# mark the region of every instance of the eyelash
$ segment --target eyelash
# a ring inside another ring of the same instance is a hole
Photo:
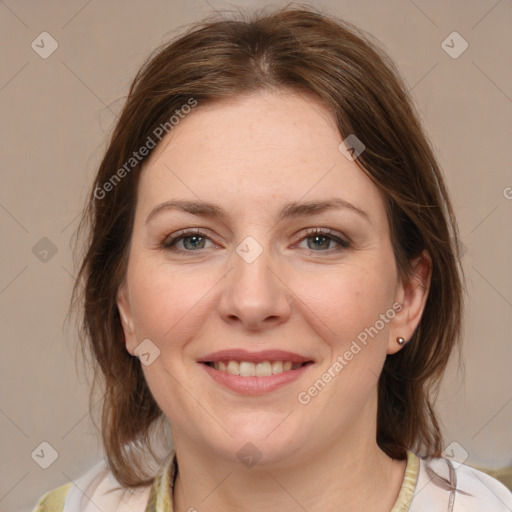
[[[197,251],[172,248],[176,243],[184,239],[196,236],[210,240],[210,237],[203,231],[197,229],[195,230],[186,230],[170,238],[166,237],[160,246],[164,249],[180,253],[192,253]],[[350,242],[332,234],[332,229],[309,228],[298,241],[299,242],[315,236],[321,236],[326,238],[339,244],[340,247],[334,251],[337,252],[348,248],[351,246]],[[308,248],[312,252],[333,252],[331,249],[316,251]]]

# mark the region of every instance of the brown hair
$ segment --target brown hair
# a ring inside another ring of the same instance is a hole
[[[419,121],[406,88],[394,66],[368,35],[347,23],[321,13],[310,7],[287,7],[268,13],[261,12],[233,19],[207,20],[189,27],[184,35],[156,50],[136,75],[96,176],[77,236],[86,228],[89,237],[73,293],[73,305],[80,303],[83,348],[89,348],[95,361],[95,381],[103,377],[104,393],[101,434],[108,461],[117,480],[124,486],[133,487],[151,482],[139,463],[141,453],[152,453],[149,432],[164,417],[145,381],[139,360],[127,352],[115,298],[127,267],[139,176],[145,157],[127,167],[126,163],[171,116],[191,99],[200,105],[263,90],[293,90],[314,95],[332,111],[342,138],[354,133],[367,147],[356,161],[385,197],[395,256],[401,278],[411,276],[410,261],[426,249],[432,258],[433,268],[430,290],[420,324],[406,346],[396,354],[387,357],[378,385],[377,443],[391,458],[404,459],[409,448],[425,456],[440,456],[443,442],[433,405],[451,350],[460,343],[462,321],[464,277],[461,269],[457,226],[443,177]],[[123,168],[122,179],[113,180],[114,174]]]

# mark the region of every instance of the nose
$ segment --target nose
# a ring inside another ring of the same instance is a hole
[[[274,327],[289,320],[291,309],[291,291],[282,275],[279,275],[278,266],[269,254],[268,250],[264,250],[255,261],[249,262],[245,260],[237,253],[232,254],[233,268],[226,274],[219,305],[219,313],[224,321],[233,325],[238,325],[245,330],[259,331]]]

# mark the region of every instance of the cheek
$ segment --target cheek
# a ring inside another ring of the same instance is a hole
[[[150,258],[140,258],[133,266],[128,275],[132,310],[138,340],[150,339],[159,349],[159,355],[149,366],[142,365],[144,376],[154,398],[166,415],[179,423],[184,411],[200,416],[204,413],[196,402],[190,400],[189,389],[197,389],[194,372],[190,373],[187,366],[190,362],[186,355],[187,347],[198,335],[210,308],[208,290],[212,289],[218,280],[209,275],[202,273],[183,270],[176,271],[161,263],[150,262]]]
[[[385,272],[378,265],[374,266],[369,265],[362,268],[344,268],[342,272],[330,275],[311,283],[303,284],[301,291],[302,296],[307,298],[307,307],[303,311],[309,310],[310,325],[315,324],[316,333],[320,335],[324,344],[329,346],[330,353],[323,361],[302,392],[298,401],[307,399],[312,406],[313,415],[334,418],[331,425],[337,425],[340,410],[344,411],[343,418],[349,418],[357,415],[375,389],[385,360],[388,340],[389,323],[394,316],[393,304],[394,290],[393,274],[389,269]]]
[[[211,276],[203,273],[171,270],[166,264],[150,265],[150,260],[134,263],[128,276],[132,310],[137,337],[141,340],[148,338],[158,345],[161,350],[172,351],[181,345],[180,340],[184,340],[193,335],[193,326],[200,324],[200,319],[204,310],[208,290],[214,289],[215,281]]]
[[[385,314],[392,306],[394,290],[393,272],[388,269],[384,271],[379,264],[367,260],[366,264],[354,266],[346,266],[335,272],[326,272],[317,276],[298,279],[295,287],[298,291],[297,296],[305,305],[304,314],[308,311],[311,318],[322,332],[322,337],[332,346],[333,350],[342,349],[366,329],[374,325],[381,314]]]

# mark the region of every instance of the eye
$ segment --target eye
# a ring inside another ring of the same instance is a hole
[[[326,252],[331,249],[333,244],[338,244],[338,249],[334,248],[334,250],[341,250],[350,247],[350,243],[339,236],[335,236],[331,230],[315,228],[306,231],[306,236],[301,237],[301,243],[305,241],[307,244],[307,249],[317,252]]]
[[[215,245],[207,234],[200,230],[196,229],[194,230],[186,230],[165,238],[161,243],[161,247],[166,250],[176,252],[188,253],[195,252],[213,247]],[[342,238],[338,235],[334,235],[332,230],[326,229],[313,228],[308,230],[300,239],[298,246],[306,241],[307,247],[302,247],[315,252],[333,252],[345,249],[350,247],[350,243]],[[208,247],[208,243],[213,244]]]
[[[211,242],[208,236],[203,232],[199,230],[190,230],[182,232],[170,237],[165,238],[162,244],[162,248],[169,250],[174,250],[180,252],[195,252],[198,250],[208,248],[204,246],[208,241]],[[182,247],[178,247],[180,243]]]

